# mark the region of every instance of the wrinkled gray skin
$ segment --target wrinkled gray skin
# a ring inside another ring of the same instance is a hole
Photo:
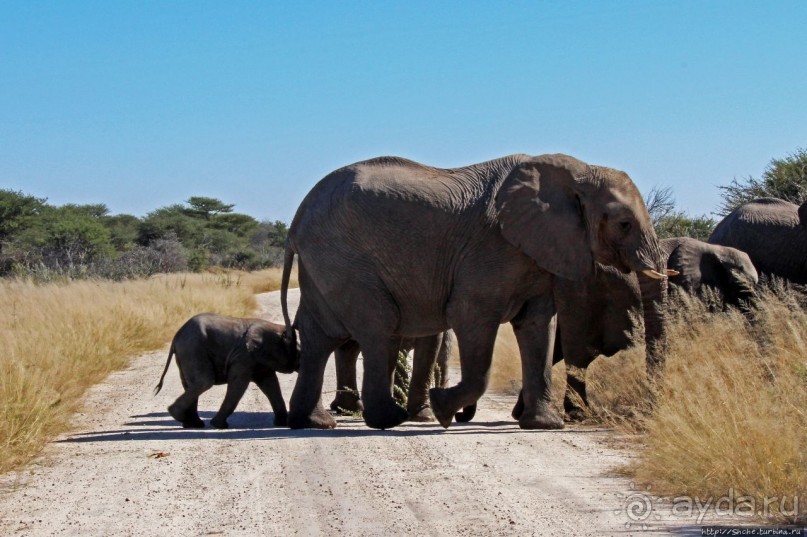
[[[435,421],[429,402],[428,394],[433,375],[435,387],[447,387],[447,366],[454,340],[453,334],[450,330],[436,335],[419,338],[404,338],[400,344],[400,350],[407,352],[414,350],[413,365],[407,400],[408,421],[421,422]],[[352,340],[340,346],[335,352],[336,365],[337,393],[330,405],[331,409],[337,412],[357,412],[365,410],[359,396],[356,378],[356,363],[360,349],[358,343]],[[390,375],[394,372],[395,362],[390,365]]]
[[[748,254],[759,273],[778,276],[799,284],[807,284],[807,201],[800,206],[775,198],[762,198],[747,203],[726,216],[717,226],[707,242],[736,248]]]
[[[651,333],[642,333],[648,322],[648,308],[643,306],[640,284],[635,274],[625,275],[609,267],[598,266],[595,275],[584,285],[561,278],[556,279],[555,301],[558,306],[558,331],[553,362],[565,360],[567,371],[567,387],[564,399],[564,409],[569,420],[580,420],[583,416],[583,408],[587,403],[585,375],[587,368],[599,354],[609,357],[642,341],[654,341]],[[662,239],[660,244],[668,268],[680,273],[669,277],[669,285],[695,295],[707,286],[719,290],[727,303],[746,311],[755,298],[754,286],[758,279],[756,270],[746,254],[735,249],[712,244],[686,237]],[[652,354],[655,344],[648,346],[648,368],[652,372],[652,364],[657,360]],[[520,402],[513,410],[514,417],[520,414]],[[639,320],[645,318],[644,328]],[[660,302],[654,306],[663,307]]]
[[[218,428],[228,428],[227,418],[232,414],[251,381],[256,383],[269,400],[274,412],[274,425],[287,425],[287,410],[280,388],[276,372],[289,373],[296,371],[299,365],[299,350],[296,341],[287,339],[284,333],[284,327],[261,319],[247,319],[230,317],[204,312],[189,319],[174,336],[164,371],[155,390],[155,396],[160,390],[172,358],[175,354],[184,393],[167,409],[171,416],[182,424],[184,428],[204,428],[204,423],[199,417],[197,409],[198,397],[214,385],[227,384],[226,394],[218,413],[211,419],[211,426]]]
[[[663,239],[660,243],[667,258],[667,267],[680,273],[669,277],[669,284],[695,296],[705,287],[717,289],[722,296],[726,306],[733,306],[748,314],[756,301],[755,287],[758,282],[758,273],[748,254],[735,248],[709,243],[686,237]]]
[[[289,424],[292,428],[334,428],[336,423],[321,404],[324,367],[330,353],[351,338],[359,343],[365,359],[362,395],[366,425],[385,430],[405,421],[407,411],[394,403],[388,364],[395,358],[400,337],[423,337],[454,329],[460,351],[461,379],[457,386],[429,390],[433,414],[447,428],[458,410],[475,403],[487,387],[494,343],[500,323],[511,322],[521,352],[524,408],[518,422],[523,429],[562,429],[563,421],[551,405],[551,370],[555,333],[555,306],[552,290],[554,274],[578,281],[590,275],[594,261],[626,271],[664,270],[657,239],[641,195],[625,172],[589,165],[566,155],[515,155],[463,168],[437,169],[400,158],[379,158],[342,168],[322,179],[304,199],[290,227],[280,295],[288,332],[292,333],[286,297],[293,256],[298,253],[301,297],[297,318],[301,341],[300,373],[290,401]]]

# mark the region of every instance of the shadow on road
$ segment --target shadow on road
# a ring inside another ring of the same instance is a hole
[[[207,425],[205,429],[184,429],[164,411],[130,416],[134,420],[122,424],[120,429],[75,433],[55,443],[74,443],[200,439],[237,440],[305,438],[349,438],[383,436],[398,437],[426,436],[447,434],[464,435],[567,433],[601,433],[605,429],[595,428],[569,428],[559,431],[522,431],[514,421],[497,421],[458,423],[446,430],[435,423],[406,423],[398,428],[387,430],[368,429],[360,418],[338,417],[339,426],[332,430],[303,429],[297,430],[272,426],[274,414],[270,412],[239,412],[228,418],[230,428],[224,430],[211,428],[208,423],[216,412],[198,412]]]

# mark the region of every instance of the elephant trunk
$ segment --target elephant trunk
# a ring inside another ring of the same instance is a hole
[[[659,279],[641,273],[637,273],[641,296],[645,332],[646,354],[646,363],[648,374],[651,378],[657,376],[662,370],[667,349],[667,327],[666,322],[667,300],[667,277]]]
[[[746,278],[736,273],[732,272],[730,275],[730,283],[729,290],[725,293],[725,297],[726,304],[737,307],[751,322],[754,318],[754,312],[757,306],[758,298],[754,284]]]

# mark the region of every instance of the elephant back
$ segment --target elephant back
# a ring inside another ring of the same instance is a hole
[[[758,272],[785,278],[798,283],[807,283],[807,227],[801,225],[799,215],[799,206],[780,199],[772,198],[762,198],[750,202],[740,207],[728,215],[718,224],[708,240],[709,243],[732,247],[747,253]]]

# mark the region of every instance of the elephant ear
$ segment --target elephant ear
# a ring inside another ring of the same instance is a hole
[[[567,279],[580,280],[592,274],[593,261],[580,194],[580,184],[578,179],[586,175],[588,167],[585,163],[566,155],[543,155],[526,161],[515,167],[504,180],[496,197],[496,206],[499,225],[504,238],[534,260],[541,268]]]
[[[251,354],[259,350],[263,343],[263,331],[259,325],[255,324],[251,324],[244,334],[244,341],[246,350]]]
[[[677,283],[698,281],[702,278],[700,262],[702,255],[694,246],[691,241],[684,239],[676,239],[677,243],[667,257],[667,268],[674,270],[679,274],[670,277],[670,281]]]
[[[798,212],[800,223],[803,227],[807,227],[807,201],[806,201],[798,208]]]

